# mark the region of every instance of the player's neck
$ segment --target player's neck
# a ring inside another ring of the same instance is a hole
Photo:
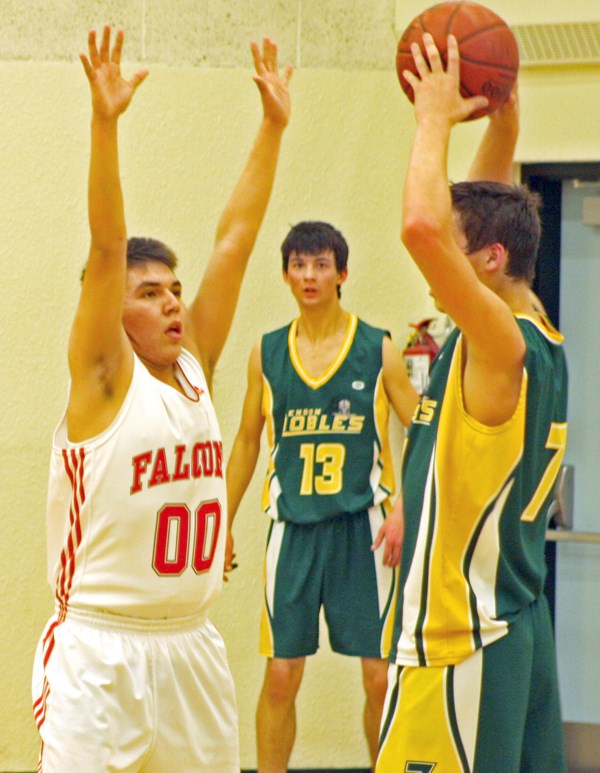
[[[151,375],[158,380],[170,386],[176,390],[187,396],[189,396],[181,382],[180,375],[180,371],[176,363],[169,364],[162,367],[157,366],[156,364],[141,360]]]
[[[526,314],[532,316],[536,316],[543,312],[543,309],[536,308],[533,302],[534,297],[531,292],[529,285],[525,282],[521,281],[517,282],[509,282],[505,283],[498,295],[506,302],[514,314]]]
[[[338,359],[346,341],[349,329],[350,315],[337,305],[336,312],[329,315],[315,314],[313,309],[309,315],[301,314],[297,327],[295,345],[297,355],[306,373],[313,378],[319,378],[325,374],[332,365]]]
[[[298,325],[298,337],[302,337],[314,344],[327,339],[344,337],[348,324],[349,314],[337,303],[326,308],[302,308],[300,314]]]

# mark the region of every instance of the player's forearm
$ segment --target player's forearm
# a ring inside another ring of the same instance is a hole
[[[226,475],[228,510],[228,526],[231,528],[240,503],[251,481],[256,465],[260,449],[260,441],[256,441],[247,439],[243,440],[238,436],[234,443],[227,466]]]
[[[451,125],[442,116],[439,120],[434,115],[431,120],[422,122],[419,126],[415,138],[404,185],[402,223],[402,239],[420,267],[424,270],[424,263],[431,254],[426,246],[428,239],[448,229],[451,222],[451,200],[447,177],[447,156]]]
[[[119,172],[117,119],[103,120],[93,116],[91,124],[91,149],[88,188],[88,214],[93,248],[103,251],[110,251],[116,245],[126,240],[126,231],[123,199]]]
[[[457,245],[451,197],[446,168],[450,126],[442,120],[419,127],[405,184],[402,240],[425,279],[434,297],[465,333],[474,324],[478,313],[474,306],[480,287],[475,271]],[[470,298],[470,304],[465,304],[465,297]]]
[[[514,154],[518,137],[519,127],[518,114],[516,112],[503,113],[491,118],[479,146],[467,177],[468,181],[480,181],[485,180],[510,184],[512,180],[512,173]]]
[[[243,262],[247,259],[253,247],[267,208],[273,186],[280,150],[281,140],[284,128],[264,118],[261,123],[257,136],[243,171],[221,217],[217,228],[216,239],[217,244],[226,244],[226,252],[234,252]]]

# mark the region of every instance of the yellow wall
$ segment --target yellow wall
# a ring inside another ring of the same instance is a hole
[[[84,80],[77,64],[0,66],[0,81],[24,95],[16,104],[4,98],[5,111],[0,125],[17,127],[0,148],[2,214],[5,224],[2,248],[6,291],[3,305],[3,441],[1,452],[4,485],[0,493],[5,527],[3,569],[4,584],[1,674],[11,701],[2,702],[1,766],[32,767],[37,745],[30,715],[28,686],[31,661],[36,640],[51,609],[51,596],[45,582],[44,502],[50,434],[64,404],[66,383],[65,346],[88,242],[85,211],[85,181],[88,150],[88,99]],[[286,322],[295,311],[289,291],[281,280],[278,247],[290,224],[304,218],[328,218],[344,230],[351,245],[351,275],[344,289],[344,302],[374,322],[391,326],[398,341],[405,339],[407,322],[422,317],[426,294],[413,268],[401,265],[397,234],[401,175],[390,171],[400,169],[404,140],[397,138],[402,105],[391,75],[301,72],[293,77],[295,112],[286,140],[272,206],[252,262],[231,338],[217,373],[215,391],[226,446],[230,446],[238,420],[248,352],[259,333]],[[130,234],[158,234],[180,254],[183,284],[193,288],[210,249],[217,216],[240,168],[259,118],[259,100],[248,71],[155,68],[122,124],[122,165]],[[226,639],[238,685],[246,764],[253,763],[253,716],[261,662],[256,653],[262,547],[266,518],[259,513],[257,487],[246,497],[237,532],[240,566],[214,616]],[[319,760],[305,752],[300,742],[297,753],[305,765]],[[309,705],[321,702],[306,683]]]
[[[0,465],[2,528],[2,575],[0,661],[0,770],[33,770],[38,752],[30,708],[29,681],[34,648],[53,603],[45,578],[44,499],[51,432],[64,405],[66,384],[66,341],[88,243],[85,202],[89,110],[87,88],[75,55],[91,22],[81,10],[102,3],[80,2],[75,20],[82,34],[59,55],[38,28],[11,27],[13,54],[0,62],[0,248],[3,284],[0,346],[2,382]],[[309,217],[330,220],[345,233],[351,246],[350,277],[344,288],[343,304],[375,324],[386,325],[401,346],[409,323],[431,311],[425,287],[400,246],[398,236],[402,178],[413,126],[410,108],[397,86],[395,72],[367,58],[340,69],[329,39],[331,57],[307,45],[313,66],[301,66],[292,80],[294,112],[286,138],[274,198],[251,264],[232,334],[216,375],[215,392],[226,448],[230,448],[239,416],[247,355],[259,333],[286,322],[296,310],[280,275],[278,247],[290,224]],[[208,254],[218,214],[242,164],[259,117],[258,98],[243,56],[236,51],[232,67],[217,69],[192,58],[189,46],[179,67],[171,31],[179,12],[186,25],[192,4],[183,0],[164,4],[163,50],[157,44],[156,63],[122,124],[122,166],[130,234],[155,235],[170,244],[181,257],[181,279],[191,292]],[[579,69],[522,73],[523,129],[518,153],[521,160],[599,160],[600,71]],[[238,691],[243,766],[255,765],[253,714],[264,665],[256,653],[262,554],[266,523],[258,508],[258,492],[263,462],[243,503],[236,532],[239,566],[212,615],[227,643]],[[368,765],[360,718],[362,699],[356,662],[330,654],[323,642],[323,651],[309,663],[299,702],[299,731],[292,766],[358,767]],[[452,145],[451,175],[459,179],[483,127],[481,122],[458,128]],[[299,20],[275,3],[267,3],[290,50]],[[372,2],[391,33],[395,9],[393,1]],[[72,3],[60,2],[61,20],[46,18],[46,28],[70,17]],[[315,15],[323,5],[331,16],[338,3],[305,3]],[[495,4],[507,19],[520,0]],[[135,51],[143,51],[148,41],[134,28]],[[255,33],[250,25],[234,30],[242,42]],[[131,15],[149,7],[143,0],[126,6]],[[216,0],[201,7],[225,17]],[[344,3],[344,17],[365,3]],[[297,47],[289,57],[306,62],[306,46],[303,60]],[[47,48],[38,55],[37,34]],[[24,4],[11,2],[16,17]]]

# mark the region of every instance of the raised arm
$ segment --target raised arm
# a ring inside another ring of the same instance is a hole
[[[485,180],[509,184],[513,182],[513,166],[514,154],[519,132],[519,111],[518,88],[516,83],[509,99],[490,115],[488,125],[479,146],[467,177],[468,181],[481,181]]]
[[[448,63],[446,72],[432,37],[426,33],[423,38],[430,66],[417,45],[413,45],[413,53],[419,76],[405,73],[415,93],[416,133],[404,186],[402,240],[426,279],[438,304],[451,316],[467,340],[464,380],[465,399],[473,416],[486,423],[500,423],[514,405],[516,384],[517,390],[526,346],[509,305],[481,280],[491,268],[506,259],[499,245],[476,256],[466,256],[466,246],[457,244],[458,230],[454,222],[447,173],[448,145],[452,126],[486,104],[484,97],[462,98],[459,91],[459,57],[457,42],[451,35],[448,39]]]
[[[91,144],[88,190],[88,211],[91,242],[80,298],[70,337],[68,354],[72,384],[68,409],[69,432],[72,439],[83,439],[103,429],[112,419],[124,395],[131,374],[132,362],[131,349],[122,327],[122,320],[126,275],[126,256],[127,240],[123,201],[119,173],[117,124],[120,116],[128,107],[135,91],[148,73],[140,69],[129,82],[121,76],[120,65],[124,35],[122,30],[117,32],[112,52],[110,48],[111,27],[105,26],[99,47],[94,29],[88,34],[88,55],[81,54],[80,58],[89,83],[92,101]]]
[[[254,473],[260,449],[260,442],[264,419],[262,412],[262,400],[263,386],[260,341],[253,348],[250,356],[248,368],[248,384],[244,401],[240,426],[232,448],[226,472],[228,511],[228,531],[225,561],[225,573],[233,569],[234,543],[232,532],[232,525],[240,503]]]
[[[279,154],[282,134],[288,122],[290,113],[290,101],[288,84],[293,68],[287,67],[281,75],[278,70],[276,45],[265,37],[262,54],[255,43],[250,44],[256,71],[254,79],[259,90],[263,108],[263,116],[256,139],[245,167],[218,224],[214,249],[197,294],[190,308],[193,335],[206,375],[210,379],[231,327],[245,270],[267,207],[273,185]]]

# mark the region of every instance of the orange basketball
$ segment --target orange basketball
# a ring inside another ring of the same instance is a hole
[[[410,43],[417,42],[423,51],[422,38],[424,32],[429,32],[435,41],[445,67],[447,60],[447,35],[452,34],[457,39],[460,55],[460,90],[464,97],[484,95],[489,101],[489,108],[477,111],[469,116],[469,120],[480,117],[494,110],[508,98],[517,76],[519,65],[519,54],[516,39],[505,21],[491,10],[477,3],[463,1],[441,3],[421,12],[407,27],[398,43],[396,59],[396,67],[401,86],[409,99],[413,101],[413,90],[402,74],[405,69],[416,73]]]

